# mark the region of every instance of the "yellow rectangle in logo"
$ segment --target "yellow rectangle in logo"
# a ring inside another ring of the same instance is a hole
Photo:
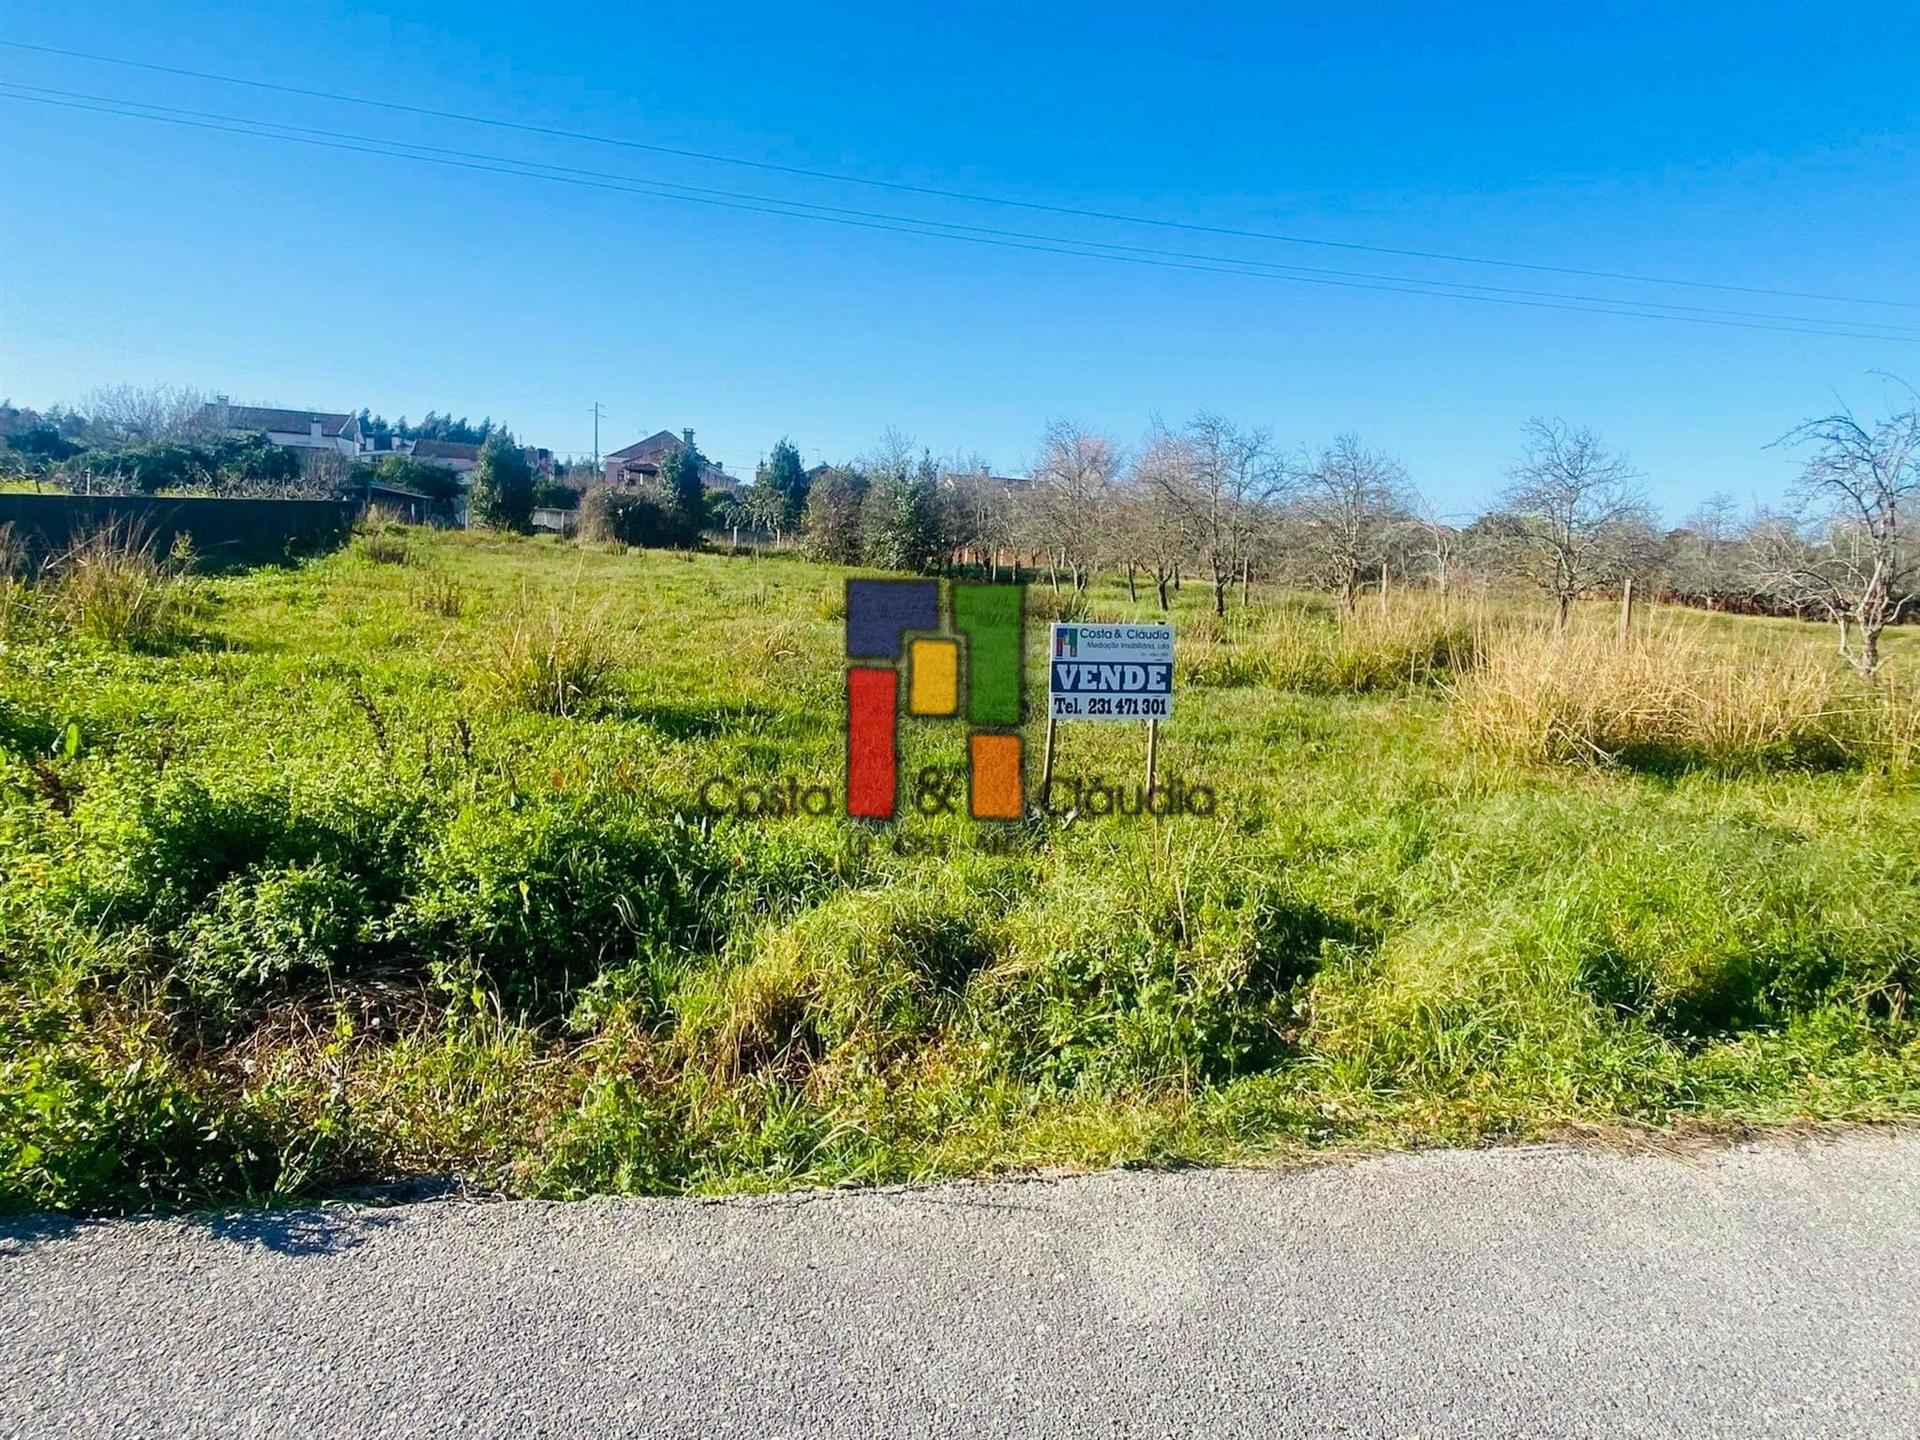
[[[1021,818],[1023,807],[1021,779],[1021,737],[977,732],[970,737],[970,813],[974,819],[1016,820]]]
[[[910,642],[909,714],[916,716],[952,716],[958,710],[958,689],[959,649],[957,641],[942,639],[915,639]]]

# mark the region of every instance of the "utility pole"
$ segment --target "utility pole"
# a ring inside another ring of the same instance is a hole
[[[591,406],[594,424],[593,447],[593,462],[594,468],[597,472],[600,467],[599,423],[604,413],[602,405],[597,401]]]

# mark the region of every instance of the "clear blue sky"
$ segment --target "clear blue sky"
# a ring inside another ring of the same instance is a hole
[[[916,6],[416,5],[383,17],[364,6],[8,2],[2,38],[883,180],[1353,243],[1908,302],[1905,309],[1633,284],[1153,229],[865,188],[0,48],[0,80],[824,205],[1287,264],[1920,328],[1920,5],[1623,7],[966,5],[937,16]],[[812,459],[854,455],[891,424],[937,451],[978,450],[1004,470],[1023,466],[1049,416],[1068,415],[1127,440],[1207,406],[1300,445],[1348,428],[1395,454],[1448,509],[1485,501],[1532,413],[1591,423],[1633,456],[1671,516],[1713,489],[1773,496],[1792,463],[1764,443],[1837,396],[1873,409],[1887,392],[1875,369],[1920,379],[1920,345],[1580,314],[1137,265],[839,226],[0,99],[0,393],[39,406],[112,382],[172,382],[288,406],[491,414],[535,444],[586,451],[593,400],[606,405],[605,449],[665,427],[696,426],[705,450],[742,473],[784,432]]]

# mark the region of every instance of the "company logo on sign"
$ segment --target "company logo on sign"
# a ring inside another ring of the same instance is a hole
[[[1077,658],[1078,650],[1078,628],[1069,626],[1055,626],[1054,658]]]
[[[898,814],[898,732],[902,668],[904,663],[907,714],[913,718],[964,720],[969,727],[968,810],[974,819],[1017,820],[1023,814],[1022,742],[1017,730],[1021,714],[1021,627],[1023,587],[956,582],[949,588],[949,625],[941,626],[939,581],[851,579],[846,582],[846,634],[848,721],[847,815],[886,820]]]

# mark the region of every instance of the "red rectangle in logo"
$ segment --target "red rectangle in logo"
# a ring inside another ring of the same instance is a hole
[[[852,667],[847,671],[848,717],[847,815],[855,817],[890,818],[896,813],[896,741],[898,673],[893,669]]]

